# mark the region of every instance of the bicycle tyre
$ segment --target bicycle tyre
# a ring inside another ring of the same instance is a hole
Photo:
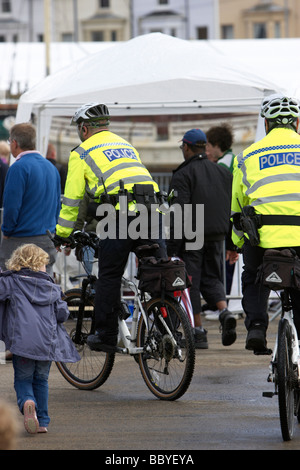
[[[187,390],[191,382],[193,375],[195,363],[195,351],[193,334],[190,322],[185,312],[178,302],[174,299],[168,297],[163,301],[159,298],[152,298],[146,305],[146,310],[149,321],[149,332],[145,323],[142,315],[139,319],[137,333],[137,346],[144,348],[144,352],[139,355],[139,365],[142,376],[149,390],[159,399],[172,401],[181,397]],[[162,324],[157,317],[161,307],[165,308],[167,313],[166,322],[176,339],[177,345],[173,345],[169,335]],[[179,356],[181,351],[182,357]]]
[[[282,437],[284,441],[289,441],[293,438],[295,419],[295,379],[292,361],[292,337],[290,325],[286,319],[280,319],[278,327],[278,341],[277,364],[278,397],[280,422]]]
[[[114,364],[115,354],[110,354],[103,352],[99,352],[91,351],[86,342],[87,336],[93,332],[94,304],[94,299],[92,295],[88,296],[85,301],[84,316],[81,331],[81,341],[76,345],[75,338],[76,325],[78,318],[78,312],[81,295],[81,288],[77,289],[71,289],[65,292],[65,298],[70,312],[70,316],[64,325],[68,333],[72,339],[78,352],[82,359],[76,363],[70,363],[56,362],[57,368],[65,379],[73,386],[81,390],[92,390],[101,386],[108,379]]]

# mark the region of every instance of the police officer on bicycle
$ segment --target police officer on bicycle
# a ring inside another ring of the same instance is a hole
[[[136,207],[136,202],[143,203],[149,208],[149,204],[158,202],[159,188],[142,162],[136,149],[127,141],[108,130],[110,119],[109,110],[105,104],[92,103],[84,105],[77,110],[72,119],[71,124],[77,126],[78,135],[82,143],[71,151],[68,167],[68,171],[61,211],[56,230],[56,245],[67,244],[74,227],[77,218],[79,205],[86,191],[97,205],[102,204],[112,207],[114,216],[108,220],[115,223],[115,230],[111,230],[110,235],[100,240],[98,257],[99,273],[96,288],[95,306],[96,334],[89,336],[88,343],[91,349],[113,352],[117,343],[121,280],[130,252],[135,250],[137,245],[159,243],[160,249],[156,256],[166,256],[165,247],[161,235],[151,241],[150,236],[152,234],[150,225],[146,237],[134,239],[127,230],[125,235],[120,233],[121,219],[120,208],[124,209],[124,199],[126,203],[125,215],[122,219],[122,225],[126,220],[126,229],[138,214]],[[146,216],[151,220],[150,213]]]
[[[243,298],[242,303],[246,316],[245,324],[248,331],[246,342],[246,349],[262,354],[267,352],[266,332],[268,327],[268,316],[267,309],[270,290],[256,281],[258,267],[261,265],[265,249],[274,248],[294,247],[297,253],[300,254],[300,137],[297,132],[299,123],[300,109],[298,101],[284,95],[277,94],[266,97],[263,101],[261,107],[261,115],[264,119],[266,136],[246,149],[235,158],[233,178],[232,203],[233,219],[234,225],[232,239],[237,246],[242,247],[244,266],[242,277]],[[300,292],[293,290],[291,296],[295,317],[296,328],[300,332]]]

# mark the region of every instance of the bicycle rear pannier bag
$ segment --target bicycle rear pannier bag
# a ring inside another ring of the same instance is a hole
[[[270,249],[266,250],[263,258],[263,262],[258,271],[258,280],[268,287],[273,290],[280,290],[286,288],[300,289],[300,260],[297,255],[287,248],[282,250]]]
[[[162,258],[158,259],[154,257],[141,258],[137,276],[138,281],[139,279],[139,289],[144,292],[147,292],[153,295],[162,292],[167,292],[182,291],[191,285],[186,272],[185,263],[179,259],[166,259]]]

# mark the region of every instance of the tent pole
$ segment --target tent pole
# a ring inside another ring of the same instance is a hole
[[[50,11],[50,0],[44,0],[44,27],[45,31],[44,38],[46,53],[46,76],[50,75],[50,16],[51,18]]]

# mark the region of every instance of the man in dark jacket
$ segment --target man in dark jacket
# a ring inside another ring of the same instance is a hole
[[[203,328],[201,322],[201,307],[200,290],[207,303],[211,305],[216,305],[220,313],[219,317],[222,333],[222,345],[227,346],[233,344],[236,339],[236,321],[233,315],[228,311],[225,291],[222,279],[222,269],[223,245],[230,228],[230,216],[232,176],[229,170],[208,160],[205,153],[206,139],[204,132],[199,129],[192,129],[184,134],[181,147],[185,161],[174,171],[170,186],[170,192],[174,194],[171,205],[178,204],[181,208],[183,214],[186,207],[192,207],[193,214],[192,218],[193,232],[197,234],[201,229],[204,233],[204,241],[203,246],[199,247],[187,242],[187,237],[176,238],[176,210],[170,224],[170,238],[168,242],[168,256],[176,255],[182,258],[186,264],[187,271],[192,280],[192,285],[190,293],[195,323],[195,346],[200,349],[204,349],[208,347],[206,332]],[[197,227],[196,213],[195,209],[197,205],[204,205],[204,227]],[[233,263],[236,259],[236,253],[230,249],[227,253]]]

